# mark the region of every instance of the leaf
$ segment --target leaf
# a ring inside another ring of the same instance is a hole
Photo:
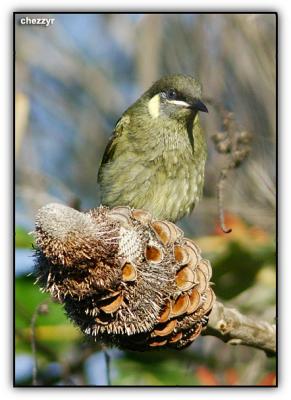
[[[60,341],[64,343],[69,341],[74,341],[81,338],[82,336],[79,330],[72,325],[73,324],[69,325],[44,325],[36,327],[35,332],[36,336],[36,340],[46,342],[56,342]],[[23,335],[30,340],[31,336],[31,328],[26,328],[22,330]]]
[[[212,372],[207,368],[203,366],[196,368],[196,375],[202,385],[211,386],[216,386],[220,384],[220,383]]]
[[[113,385],[136,385],[140,386],[144,385],[159,386],[182,386],[186,385],[191,386],[199,385],[198,381],[187,367],[187,363],[182,359],[180,357],[170,358],[171,353],[167,352],[154,351],[150,353],[143,353],[139,354],[125,353],[124,357],[114,362],[118,372],[117,378],[113,381]]]
[[[238,242],[230,242],[227,251],[219,258],[212,262],[213,270],[213,282],[215,282],[215,290],[216,294],[223,299],[229,299],[237,295],[254,284],[259,270],[268,263],[270,265],[275,265],[275,256],[274,247],[271,245],[267,247],[254,249],[246,247]]]
[[[37,341],[41,344],[46,344],[51,350],[61,352],[65,351],[68,346],[82,339],[82,335],[67,318],[62,305],[56,303],[51,300],[48,294],[44,294],[39,290],[38,286],[34,285],[34,279],[31,277],[25,277],[23,276],[16,279],[15,286],[15,317],[16,339],[16,352],[25,351],[31,351],[30,334],[31,336],[31,319],[35,311],[37,306],[45,302],[48,304],[48,314],[37,316],[36,325],[36,335]]]
[[[15,247],[18,248],[31,248],[33,244],[33,236],[29,235],[27,231],[23,228],[19,226],[15,228]]]
[[[228,368],[225,372],[224,375],[225,383],[228,385],[238,385],[239,381],[239,375],[236,369],[232,368]]]
[[[47,315],[40,315],[37,319],[37,325],[41,325],[44,321],[46,325],[66,324],[68,321],[62,306],[60,304],[52,302],[49,295],[41,292],[38,286],[34,284],[34,278],[30,277],[20,277],[16,279],[15,286],[15,301],[16,323],[16,328],[22,328],[27,327],[30,323],[31,318],[37,306],[44,302],[48,302],[49,306],[49,311]]]
[[[269,372],[259,381],[258,386],[276,386],[276,373],[274,372]]]

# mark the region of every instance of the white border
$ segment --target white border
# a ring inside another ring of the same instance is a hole
[[[290,287],[291,279],[290,275],[291,264],[287,257],[287,241],[290,235],[288,229],[291,223],[290,208],[291,203],[290,192],[290,150],[291,131],[289,122],[290,108],[290,84],[291,68],[290,61],[291,21],[291,0],[263,1],[258,0],[232,1],[205,0],[198,4],[193,1],[171,0],[165,2],[154,0],[126,1],[110,0],[95,2],[86,0],[80,1],[73,0],[67,1],[52,0],[45,2],[34,1],[26,2],[12,0],[8,2],[1,1],[0,25],[1,51],[0,99],[1,105],[0,157],[1,185],[0,205],[1,215],[0,243],[1,249],[0,279],[1,285],[0,295],[1,313],[1,369],[0,380],[1,393],[4,399],[17,398],[24,400],[42,396],[43,400],[54,395],[60,398],[78,399],[82,396],[109,398],[116,395],[120,399],[136,399],[137,394],[141,399],[153,396],[169,399],[173,398],[193,399],[196,395],[201,399],[216,399],[221,396],[225,399],[244,399],[250,395],[260,399],[276,398],[285,399],[291,391],[290,376],[290,342],[289,338],[290,321],[287,304],[291,304],[291,289],[287,290],[287,283]],[[279,153],[280,213],[282,225],[279,232],[280,244],[279,270],[280,274],[279,283],[280,293],[279,300],[280,312],[279,317],[280,323],[279,388],[261,389],[257,388],[233,389],[214,388],[164,389],[158,388],[100,389],[102,388],[84,389],[65,388],[57,389],[12,389],[12,284],[12,264],[11,260],[12,252],[12,150],[12,11],[35,11],[87,11],[117,11],[121,10],[128,11],[134,10],[147,11],[214,11],[277,11],[279,15],[279,88],[279,128],[280,144]]]

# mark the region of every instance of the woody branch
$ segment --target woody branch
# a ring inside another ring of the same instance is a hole
[[[228,308],[219,302],[215,302],[210,317],[207,329],[204,331],[204,335],[210,335],[215,336],[227,343],[233,345],[244,345],[263,350],[270,356],[274,356],[276,353],[276,326],[265,321],[258,321],[255,319],[244,315],[234,308]]]

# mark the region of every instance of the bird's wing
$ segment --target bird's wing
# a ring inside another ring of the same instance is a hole
[[[118,142],[118,138],[122,135],[125,127],[128,127],[130,121],[130,117],[127,115],[123,115],[117,122],[112,136],[111,136],[107,145],[104,152],[101,163],[98,173],[98,181],[100,180],[100,176],[102,169],[103,166],[108,163],[114,160],[115,156],[116,147]]]

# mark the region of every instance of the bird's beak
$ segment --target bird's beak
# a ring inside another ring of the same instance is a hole
[[[208,113],[208,110],[205,104],[199,99],[195,99],[195,101],[191,104],[191,108],[197,111],[206,112]]]
[[[194,101],[188,102],[180,100],[167,100],[168,103],[178,106],[194,110],[195,111],[209,112],[208,111],[208,110],[204,103],[201,100],[197,99],[192,100]]]

